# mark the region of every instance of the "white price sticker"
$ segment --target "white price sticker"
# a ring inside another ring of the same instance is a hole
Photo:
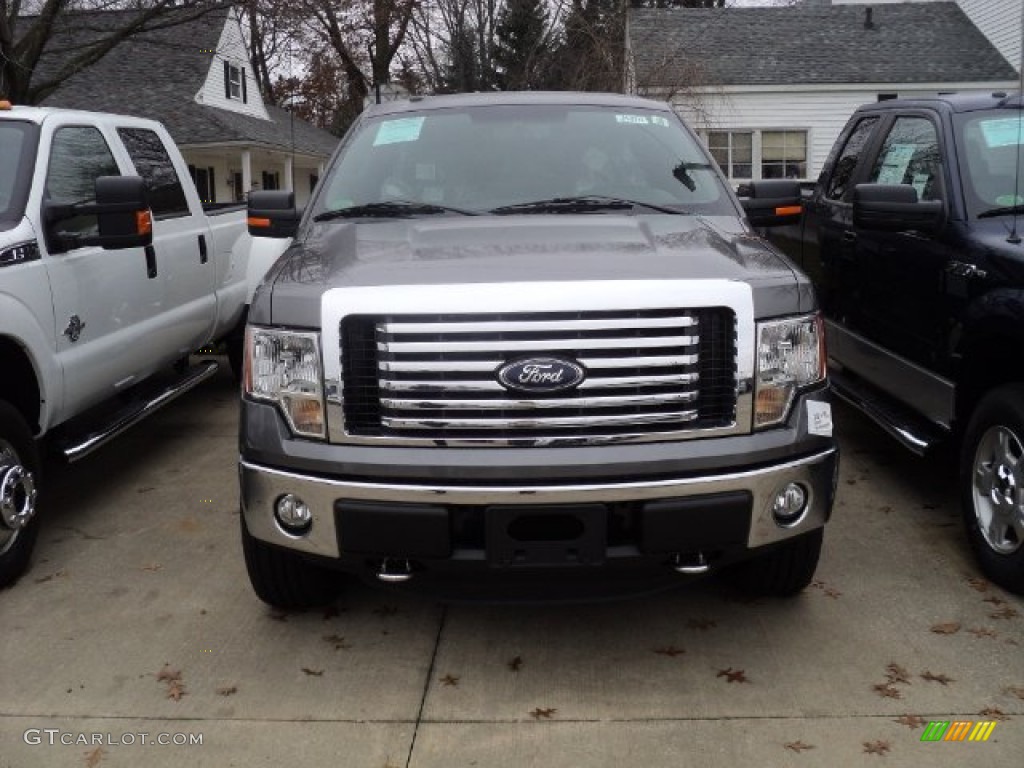
[[[830,404],[825,402],[806,400],[808,423],[808,433],[821,436],[832,436],[833,432],[833,424]]]

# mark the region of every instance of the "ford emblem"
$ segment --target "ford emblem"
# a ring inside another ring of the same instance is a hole
[[[537,357],[512,361],[497,370],[497,379],[501,385],[510,390],[531,393],[541,393],[561,391],[576,387],[585,380],[585,372],[582,366],[570,360],[556,357]]]

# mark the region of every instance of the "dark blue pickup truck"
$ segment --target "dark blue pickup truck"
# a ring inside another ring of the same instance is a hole
[[[825,318],[832,390],[861,409],[912,451],[923,455],[942,441],[958,440],[963,513],[969,538],[985,573],[999,585],[1024,594],[1024,354],[1024,178],[1021,173],[1022,109],[1021,96],[996,93],[882,102],[859,108],[842,132],[805,206],[799,225],[772,230],[772,239],[809,274],[817,290]],[[779,198],[796,193],[783,182],[755,184],[751,196]]]

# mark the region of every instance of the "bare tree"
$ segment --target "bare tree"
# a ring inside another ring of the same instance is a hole
[[[190,22],[211,12],[229,7],[229,3],[215,0],[151,0],[139,2],[119,2],[115,0],[40,0],[30,6],[21,0],[0,0],[0,96],[22,104],[35,104],[58,88],[66,79],[97,62],[124,40],[142,33]],[[116,17],[109,16],[106,24],[89,26],[87,13],[98,11],[117,11]],[[84,27],[89,34],[75,34],[76,43],[62,43],[63,33],[72,27],[79,33]],[[39,65],[45,52],[54,64],[41,75]]]

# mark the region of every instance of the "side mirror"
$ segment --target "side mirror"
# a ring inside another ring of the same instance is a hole
[[[255,191],[249,193],[247,220],[249,234],[254,237],[289,238],[296,236],[300,215],[295,206],[293,192],[281,191]]]
[[[54,252],[62,252],[83,246],[99,246],[108,250],[123,249],[149,246],[152,242],[152,216],[149,206],[146,182],[140,176],[102,176],[95,180],[95,203],[71,204],[43,203],[43,217],[46,224],[49,248]],[[98,234],[93,236],[59,231],[59,222],[81,216],[96,216]]]
[[[928,233],[936,232],[943,224],[943,203],[937,200],[919,201],[917,191],[912,185],[860,184],[854,188],[853,205],[853,221],[855,226],[870,230],[885,231],[900,231],[915,230]]]
[[[741,204],[745,211],[749,222],[754,227],[773,227],[796,223],[800,219],[803,209],[803,202],[800,182],[791,180],[764,180],[750,182],[740,191],[747,196],[741,198]]]

